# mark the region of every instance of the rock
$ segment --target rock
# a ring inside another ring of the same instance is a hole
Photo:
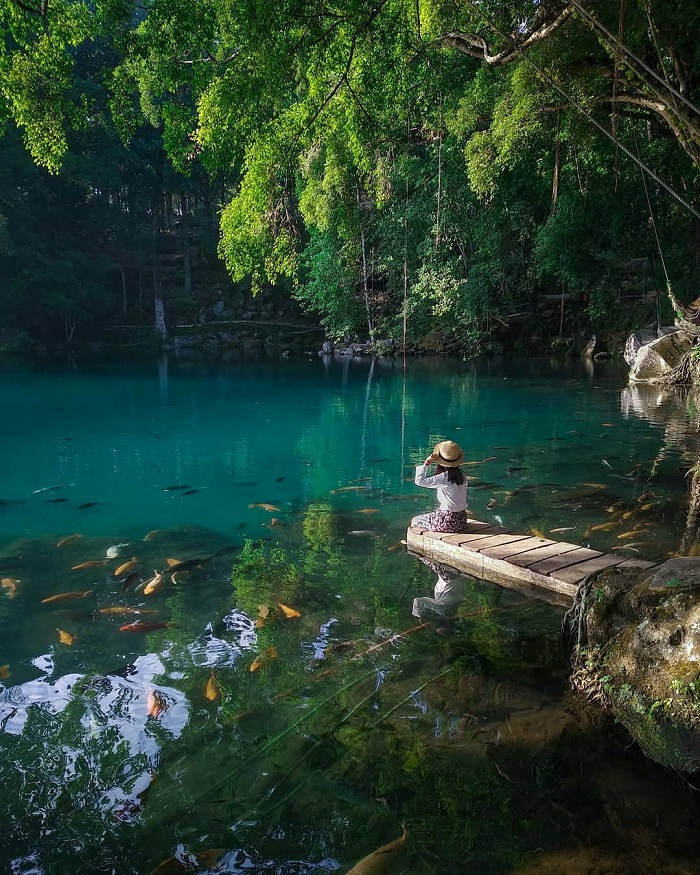
[[[638,350],[630,371],[629,378],[630,382],[655,382],[664,381],[678,364],[684,354],[692,348],[694,340],[687,332],[680,330],[660,337],[643,346]]]
[[[223,313],[226,308],[224,301],[220,299],[214,304],[212,309],[214,314],[220,317]]]
[[[581,357],[590,359],[593,358],[594,353],[597,341],[597,338],[595,334],[593,334],[581,352]]]
[[[658,336],[655,330],[649,329],[641,329],[629,335],[625,344],[624,353],[625,362],[631,367],[640,348],[645,345],[655,340]]]
[[[334,348],[333,342],[329,340],[325,340],[322,345],[321,350],[322,354],[330,354],[333,352]]]
[[[582,605],[566,616],[568,621],[583,614],[583,639],[574,655],[572,685],[589,699],[599,703],[624,725],[648,757],[668,767],[682,771],[700,771],[700,559],[681,557],[669,561],[652,572],[610,569],[593,578]]]

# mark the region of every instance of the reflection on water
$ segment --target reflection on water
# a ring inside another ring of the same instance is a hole
[[[392,871],[430,873],[580,872],[587,866],[618,872],[692,871],[697,854],[695,799],[680,782],[645,761],[623,733],[599,726],[567,696],[566,667],[558,643],[560,610],[486,583],[468,580],[449,629],[429,628],[410,615],[414,600],[432,597],[436,577],[399,547],[409,517],[430,507],[411,482],[411,468],[440,437],[456,437],[467,449],[471,509],[476,516],[646,558],[677,550],[684,523],[685,467],[694,454],[694,421],[678,399],[655,401],[623,387],[623,371],[596,366],[589,375],[576,364],[418,362],[405,373],[397,362],[238,363],[235,368],[161,360],[156,367],[103,365],[62,375],[14,370],[0,376],[13,430],[0,436],[6,467],[0,517],[0,579],[14,581],[0,589],[0,737],[3,811],[0,868],[15,873],[146,873],[173,857],[161,871],[304,873],[343,871],[408,828],[408,839]],[[165,583],[149,595],[115,569],[133,556],[141,584],[161,569]],[[120,557],[107,559],[109,548],[124,543]]]

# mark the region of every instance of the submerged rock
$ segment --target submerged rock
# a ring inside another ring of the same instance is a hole
[[[607,570],[582,586],[575,604],[564,621],[574,643],[572,685],[590,700],[598,702],[625,726],[649,757],[665,766],[684,771],[700,770],[700,559],[685,557],[671,560],[650,572]]]

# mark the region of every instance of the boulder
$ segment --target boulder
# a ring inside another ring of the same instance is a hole
[[[661,382],[666,380],[681,360],[684,354],[690,350],[694,343],[694,338],[685,331],[679,330],[661,337],[639,348],[630,370],[629,378],[630,382]]]
[[[629,366],[633,365],[637,354],[640,348],[657,339],[658,336],[656,331],[652,329],[642,329],[632,333],[627,339],[624,350],[624,357],[625,361]]]
[[[607,570],[581,586],[574,606],[565,619],[566,626],[575,631],[572,685],[590,700],[598,702],[626,727],[648,757],[667,767],[690,772],[700,770],[700,558],[679,557],[647,571]]]

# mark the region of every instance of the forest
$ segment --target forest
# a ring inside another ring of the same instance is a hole
[[[578,353],[594,331],[614,355],[630,330],[674,321],[668,290],[685,303],[695,299],[700,257],[700,204],[697,193],[700,116],[693,99],[700,81],[700,9],[679,0],[377,0],[373,3],[299,0],[0,0],[0,350],[7,352],[124,340],[166,345],[180,324],[195,324],[218,299],[224,311],[263,292],[324,326],[327,336],[473,356],[489,352]]]

